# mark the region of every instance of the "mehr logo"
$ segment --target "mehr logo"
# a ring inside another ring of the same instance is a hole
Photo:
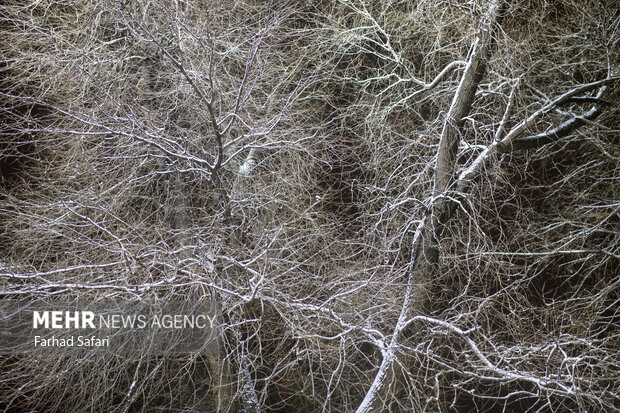
[[[143,314],[134,314],[130,315],[116,314],[108,314],[104,316],[100,314],[97,320],[100,328],[116,329],[125,328],[137,328],[142,329],[146,328],[183,329],[191,328],[206,329],[213,329],[216,321],[216,316],[206,314],[192,315],[174,314],[154,315],[150,318]],[[50,329],[96,329],[95,321],[96,317],[94,312],[90,311],[33,311],[33,319],[32,321],[33,329],[41,328]]]
[[[80,328],[84,329],[89,328],[94,329],[96,328],[94,323],[95,315],[93,311],[33,311],[33,327],[34,329],[42,327],[48,329],[61,329]]]
[[[198,302],[186,299],[175,301],[100,300],[91,302],[47,298],[36,300],[0,300],[0,356],[6,354],[20,354],[33,352],[58,351],[105,351],[130,356],[147,354],[152,355],[208,353],[219,351],[218,340],[222,330],[218,322],[216,306],[203,297]]]

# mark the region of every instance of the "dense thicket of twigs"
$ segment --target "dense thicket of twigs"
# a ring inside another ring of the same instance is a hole
[[[614,1],[398,1],[340,0],[313,2],[283,1],[15,1],[0,5],[1,104],[0,157],[0,287],[3,297],[59,296],[217,300],[224,329],[220,356],[47,358],[1,356],[0,407],[6,411],[276,411],[610,411],[620,403],[619,316],[620,213],[619,66],[620,13]],[[439,145],[461,78],[490,32],[489,55],[465,118],[457,120],[458,142],[450,188],[438,194],[435,169]],[[418,243],[440,200],[450,203],[430,248]],[[533,114],[533,120],[511,141],[486,158],[485,148],[508,135]],[[553,100],[583,85],[610,78],[560,102]],[[456,178],[477,160],[482,160],[471,181]],[[500,19],[485,21],[492,3],[499,5]],[[432,261],[437,256],[435,271],[426,274],[418,260]],[[419,279],[428,295],[409,293]]]

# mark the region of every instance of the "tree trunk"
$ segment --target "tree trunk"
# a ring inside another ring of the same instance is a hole
[[[451,212],[451,204],[448,199],[449,193],[455,181],[456,155],[465,118],[469,113],[478,86],[485,73],[487,62],[491,55],[495,37],[497,34],[506,2],[502,0],[493,1],[483,19],[473,44],[469,59],[445,120],[438,149],[431,205],[420,222],[411,242],[412,250],[409,262],[409,273],[407,286],[399,318],[390,342],[382,351],[383,359],[371,387],[357,410],[357,413],[379,412],[385,410],[390,386],[396,386],[394,393],[400,393],[397,387],[405,384],[402,375],[397,366],[399,341],[403,338],[411,338],[415,333],[411,328],[403,334],[410,318],[420,314],[427,314],[431,308],[430,294],[440,260],[438,246],[445,223],[448,219]]]

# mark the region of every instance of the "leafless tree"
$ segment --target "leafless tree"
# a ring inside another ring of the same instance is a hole
[[[210,300],[217,303],[223,330],[215,356],[62,359],[3,357],[0,405],[7,411],[353,411],[611,411],[619,404],[618,299],[620,149],[618,138],[620,14],[612,1],[446,1],[198,2],[175,0],[160,2],[8,2],[1,6],[3,120],[1,150],[2,295],[9,297],[64,296]]]

